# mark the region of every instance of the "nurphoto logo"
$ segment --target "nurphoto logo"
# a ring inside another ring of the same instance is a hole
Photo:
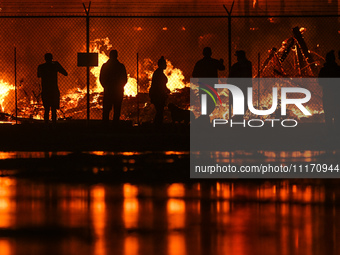
[[[216,89],[226,89],[229,91],[229,95],[232,99],[231,106],[233,115],[236,116],[245,115],[247,106],[251,114],[258,116],[267,116],[272,114],[277,111],[279,106],[281,116],[287,116],[287,106],[291,105],[298,108],[305,116],[312,116],[310,112],[303,104],[308,103],[311,98],[311,93],[308,89],[299,87],[280,87],[281,92],[280,99],[278,96],[278,87],[272,87],[272,103],[270,109],[256,109],[253,104],[253,87],[246,87],[246,98],[242,89],[238,86],[230,84],[215,84],[212,86],[201,83],[199,89],[201,92],[200,97],[201,105],[201,109],[200,111],[201,115],[208,115],[208,95],[213,100],[215,107],[217,103],[216,97],[222,106],[222,100]],[[229,119],[214,118],[212,121],[212,126],[215,127],[218,125],[225,125],[229,123],[231,127],[238,125],[253,127],[263,127],[265,122],[270,122],[273,128],[276,122],[280,122],[282,127],[294,127],[298,124],[297,120],[288,118],[284,119],[271,118],[261,119],[257,119],[251,118],[246,121],[245,119],[237,122],[231,118]],[[288,94],[300,96],[297,98],[289,98]],[[280,100],[280,105],[277,103]]]

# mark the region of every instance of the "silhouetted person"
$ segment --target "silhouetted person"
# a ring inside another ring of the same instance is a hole
[[[223,59],[218,60],[211,57],[212,55],[212,51],[210,47],[205,47],[203,50],[203,59],[199,60],[195,65],[192,75],[193,78],[217,78],[215,79],[211,79],[208,85],[214,88],[214,84],[218,82],[217,77],[218,79],[218,73],[219,69],[221,71],[225,70],[225,67],[223,63]],[[215,107],[215,103],[214,102],[210,96],[208,96],[207,99],[207,116],[209,116],[213,111]],[[200,100],[201,98],[201,91],[200,89]],[[204,87],[204,83],[202,86]]]
[[[38,77],[41,78],[42,90],[42,99],[45,112],[44,113],[44,119],[47,124],[49,120],[49,113],[51,109],[52,115],[52,121],[55,125],[57,117],[56,110],[59,109],[60,103],[60,92],[58,86],[58,72],[65,76],[69,75],[59,62],[53,61],[53,57],[51,53],[45,53],[45,60],[47,62],[38,66]]]
[[[114,116],[113,120],[115,124],[118,124],[120,118],[122,101],[123,101],[124,87],[127,82],[127,76],[126,69],[124,65],[118,61],[118,54],[117,50],[110,50],[110,59],[105,63],[103,65],[100,72],[100,82],[104,89],[103,110],[103,115],[102,119],[105,124],[108,124],[110,111],[112,110],[112,107],[114,107]]]
[[[238,51],[236,51],[235,55],[237,58],[237,62],[231,66],[230,72],[229,75],[228,83],[238,86],[242,91],[244,95],[244,106],[245,114],[248,108],[247,105],[247,89],[248,87],[252,87],[252,64],[246,57],[245,51],[241,50]],[[243,120],[242,114],[238,116],[234,116],[236,121],[240,120]],[[242,79],[242,81],[237,79],[235,79],[233,82],[233,78],[246,78],[248,79]],[[230,98],[231,102],[233,102],[233,98]]]
[[[332,128],[334,124],[338,125],[340,121],[340,117],[339,115],[340,109],[339,100],[338,98],[340,94],[340,84],[338,84],[336,80],[332,79],[319,79],[319,84],[323,89],[323,107],[325,116],[326,128]],[[326,54],[326,61],[324,65],[321,69],[319,73],[319,78],[340,78],[340,69],[335,60],[334,49]]]
[[[166,85],[168,81],[168,79],[164,73],[164,71],[166,68],[166,62],[163,56],[158,60],[158,67],[153,74],[151,86],[149,92],[150,99],[152,104],[154,104],[156,111],[155,119],[154,120],[154,124],[158,126],[162,125],[163,121],[163,118],[164,108],[166,104],[166,101],[170,92]]]
[[[210,47],[207,47],[203,49],[203,59],[199,60],[195,65],[192,76],[194,77],[192,78],[218,78],[218,70],[222,71],[226,69],[223,63],[223,59],[218,60],[211,57],[212,55],[212,51]]]

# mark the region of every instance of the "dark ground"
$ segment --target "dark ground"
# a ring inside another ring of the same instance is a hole
[[[151,125],[133,126],[123,123],[118,127],[103,127],[100,121],[90,121],[89,123],[80,120],[78,121],[59,121],[55,127],[51,126],[47,126],[42,123],[34,123],[13,125],[5,124],[0,124],[0,151],[116,151],[190,151],[190,126],[181,125],[165,124],[160,130]],[[239,127],[235,128],[223,127],[218,127],[225,129],[225,137],[221,140],[225,151],[244,150],[271,150],[278,151],[283,150],[287,151],[310,150],[335,150],[340,148],[340,132],[335,131],[331,133],[326,130],[323,123],[303,123],[294,128],[282,128],[284,127],[273,128],[266,126],[262,128],[247,128]]]

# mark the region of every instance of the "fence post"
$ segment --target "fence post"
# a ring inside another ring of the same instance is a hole
[[[14,47],[14,76],[15,82],[14,80],[15,86],[15,110],[16,124],[18,123],[17,118],[18,120],[18,112],[17,95],[17,56],[16,47]]]
[[[90,51],[90,18],[89,14],[90,12],[91,2],[90,0],[89,5],[87,9],[85,5],[83,2],[83,6],[85,10],[86,16],[86,52],[89,53]],[[87,68],[87,122],[89,122],[90,118],[90,68],[89,66],[85,67]]]
[[[235,1],[234,0],[231,6],[230,11],[225,7],[227,6],[223,5],[223,6],[226,11],[228,15],[228,70],[230,75],[231,66],[233,64],[231,63],[232,47],[232,43],[231,36],[232,38],[231,31],[232,28],[231,25],[232,16],[231,16],[234,4]],[[229,118],[230,120],[232,116],[231,111],[231,102],[230,97],[231,93],[229,91]]]
[[[137,123],[139,127],[140,123],[140,116],[139,101],[139,53],[137,52],[137,78],[136,80],[137,84],[136,83],[137,88],[137,92],[136,96],[137,102]]]
[[[257,76],[258,88],[258,101],[257,106],[259,110],[260,104],[260,72],[261,74],[260,65],[260,51],[258,54],[258,72]]]

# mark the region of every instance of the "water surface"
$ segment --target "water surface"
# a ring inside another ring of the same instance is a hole
[[[10,177],[0,177],[0,255],[25,254],[158,254],[312,254],[340,254],[338,232],[340,225],[338,200],[340,192],[329,183],[283,181],[267,182],[206,182],[185,184],[181,183],[146,184],[76,184],[46,183]]]

